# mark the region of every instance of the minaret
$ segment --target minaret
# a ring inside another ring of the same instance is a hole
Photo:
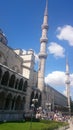
[[[48,25],[48,0],[46,0],[46,6],[45,10],[44,15],[43,23],[41,27],[42,27],[42,35],[40,39],[40,47],[39,60],[39,64],[38,77],[38,87],[40,90],[41,91],[45,90],[44,89],[44,80],[45,68],[45,64],[47,56],[47,51],[46,51],[48,39],[47,37]]]
[[[66,58],[66,82],[65,80],[66,88],[66,94],[68,102],[69,115],[71,110],[70,105],[70,75],[69,77],[70,73],[69,75],[70,71],[69,73],[69,67],[68,58]]]

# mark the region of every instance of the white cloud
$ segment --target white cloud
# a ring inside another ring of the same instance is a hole
[[[65,72],[61,71],[53,71],[53,72],[48,74],[45,78],[45,82],[50,85],[54,87],[56,87],[65,86],[65,82],[66,78]],[[73,74],[70,74],[70,86],[73,87]]]
[[[53,71],[52,73],[48,74],[45,78],[45,82],[55,88],[56,87],[65,86],[65,72],[57,71]]]
[[[66,88],[63,92],[64,95],[67,96]]]
[[[66,79],[65,72],[61,71],[53,71],[53,72],[48,74],[45,78],[45,82],[51,86],[52,87],[59,90],[60,88],[60,91],[62,87],[62,91],[65,96],[66,94],[66,90],[65,85],[66,87],[65,82]],[[73,74],[70,74],[70,94],[73,100]],[[63,88],[64,88],[64,89],[63,90]]]
[[[54,56],[58,58],[59,57],[64,57],[65,55],[64,56],[65,49],[60,45],[55,42],[51,42],[48,48],[49,53],[54,55]]]
[[[36,64],[39,60],[38,53],[37,55],[34,51],[35,58],[35,62]]]
[[[57,34],[57,38],[60,40],[64,40],[68,41],[69,45],[72,46],[73,46],[73,27],[69,25],[66,25],[62,27],[58,27],[57,30],[59,34]]]

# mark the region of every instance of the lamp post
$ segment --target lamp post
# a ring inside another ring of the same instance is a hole
[[[33,98],[32,101],[34,105],[34,110],[36,113],[35,107],[37,107],[36,104],[38,101],[38,99],[37,98]]]
[[[39,100],[34,98],[32,99],[31,110],[31,119],[30,126],[30,130],[32,130],[32,121],[34,114],[35,106],[38,101]]]
[[[42,107],[41,106],[37,109],[40,111],[42,111]]]
[[[49,111],[51,111],[51,103],[49,103]]]
[[[47,113],[48,111],[49,103],[47,101],[46,105],[47,109]]]
[[[33,129],[32,128],[32,122],[33,114],[34,104],[31,104],[31,117],[30,126],[29,130]]]
[[[46,102],[47,111],[46,116],[47,120],[50,116],[51,108],[51,103]]]
[[[48,101],[46,104],[47,108],[47,113],[49,109],[50,112],[51,110],[51,103],[48,103]]]

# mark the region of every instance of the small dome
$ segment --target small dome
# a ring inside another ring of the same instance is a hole
[[[0,42],[4,43],[2,44],[7,44],[8,42],[8,41],[5,35],[2,30],[1,28],[0,30]]]
[[[3,32],[1,28],[0,29],[0,33],[3,34]]]
[[[33,49],[29,49],[28,52],[28,54],[33,54],[34,52],[34,50]]]

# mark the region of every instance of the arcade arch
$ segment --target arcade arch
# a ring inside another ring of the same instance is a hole
[[[8,86],[13,88],[14,86],[15,80],[15,76],[16,75],[12,74],[9,81],[9,85]]]
[[[2,77],[1,84],[7,86],[9,78],[9,71],[5,71]]]

